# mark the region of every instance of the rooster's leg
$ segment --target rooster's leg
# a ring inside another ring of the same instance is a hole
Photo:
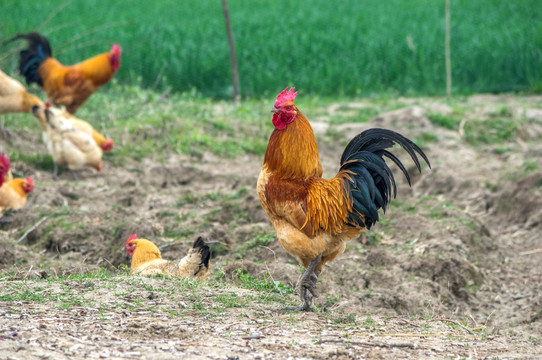
[[[71,170],[71,172],[72,176],[75,181],[79,181],[78,180],[77,172],[73,170]]]
[[[281,310],[300,311],[313,311],[312,304],[312,299],[314,295],[314,289],[316,285],[317,278],[320,272],[318,270],[317,274],[314,270],[321,260],[322,255],[321,253],[318,257],[311,261],[305,271],[301,276],[298,282],[298,284],[300,291],[300,297],[303,303],[298,306],[294,307],[285,307]]]
[[[315,291],[315,289],[319,275],[320,275],[321,271],[317,270],[315,270],[311,276],[310,279],[310,286],[307,290],[311,293],[313,297],[318,297]]]
[[[58,165],[55,161],[54,164],[53,178],[54,180],[58,180]]]

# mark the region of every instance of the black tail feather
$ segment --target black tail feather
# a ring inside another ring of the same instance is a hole
[[[205,266],[207,268],[209,267],[210,255],[210,250],[209,246],[205,243],[204,239],[200,236],[201,237],[198,237],[194,243],[193,247],[194,249],[198,249],[199,247],[199,251],[201,255],[201,265]]]
[[[28,48],[20,51],[19,71],[25,78],[28,85],[34,82],[43,87],[43,81],[39,73],[39,68],[45,59],[52,56],[51,48],[48,40],[43,36],[36,32],[32,32],[27,34],[18,34],[7,42],[9,42],[24,38],[28,43]]]
[[[405,167],[397,157],[387,149],[399,144],[411,157],[420,172],[421,166],[417,154],[431,167],[429,160],[423,151],[414,143],[402,135],[391,130],[375,128],[364,131],[352,139],[343,152],[341,159],[341,169],[347,172],[349,176],[345,180],[347,196],[353,201],[353,207],[348,217],[349,224],[370,228],[379,219],[378,210],[382,208],[385,213],[388,204],[396,195],[397,191],[395,179],[391,170],[383,158],[388,158],[396,164],[405,176],[410,186],[411,179]]]

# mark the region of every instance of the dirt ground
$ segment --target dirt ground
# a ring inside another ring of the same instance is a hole
[[[107,162],[102,173],[84,172],[76,183],[66,171],[56,183],[50,173],[20,162],[13,163],[14,172],[32,176],[37,187],[23,210],[6,215],[9,219],[0,223],[0,268],[3,272],[0,308],[0,359],[126,358],[169,359],[411,359],[533,359],[542,358],[542,129],[542,98],[481,95],[466,100],[469,106],[458,131],[434,125],[428,118],[429,113],[449,114],[452,110],[439,99],[401,99],[402,109],[378,115],[368,122],[330,125],[327,120],[338,112],[354,112],[364,104],[348,103],[330,107],[327,115],[312,120],[319,142],[321,160],[327,177],[334,176],[345,141],[368,127],[392,128],[411,138],[423,139],[427,133],[433,136],[421,144],[433,167],[413,176],[412,188],[401,178],[397,199],[363,242],[361,238],[350,242],[344,254],[326,267],[317,286],[316,313],[284,313],[279,310],[282,304],[259,300],[259,291],[240,286],[237,268],[256,279],[266,278],[294,287],[301,269],[276,241],[247,248],[246,243],[273,230],[258,202],[255,187],[263,157],[248,154],[231,160],[210,154],[197,157],[172,154],[163,162],[156,162],[151,155],[141,161],[130,160],[119,167]],[[122,246],[133,232],[160,245],[165,259],[181,258],[197,235],[204,235],[211,244],[214,281],[180,292],[178,284],[170,279],[118,277],[85,281],[44,282],[36,279],[95,271],[99,266],[116,269],[130,261]],[[524,124],[515,139],[506,144],[506,151],[499,150],[503,144],[470,145],[461,130],[469,120],[497,112],[503,105]],[[69,291],[90,301],[115,304],[102,311],[79,304],[63,309],[55,303],[6,299],[18,288],[40,293],[45,286],[50,295]],[[221,293],[249,300],[241,307],[232,306],[212,314],[195,310],[193,304],[212,309]],[[22,131],[0,141],[5,148],[33,141],[40,147],[39,134]],[[18,242],[22,235],[46,215],[44,222]],[[177,309],[174,316],[164,309]]]

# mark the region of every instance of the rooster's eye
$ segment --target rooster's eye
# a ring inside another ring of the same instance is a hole
[[[286,110],[290,110],[293,108],[291,106],[287,106],[286,109]]]

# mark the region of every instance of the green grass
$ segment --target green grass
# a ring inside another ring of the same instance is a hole
[[[434,124],[451,130],[457,130],[458,126],[459,126],[460,120],[457,116],[450,115],[446,115],[439,113],[431,113],[428,115],[428,119]]]
[[[428,0],[355,1],[349,0],[338,2],[319,0],[309,1],[252,1],[249,7],[245,2],[230,1],[229,5],[236,46],[242,94],[254,97],[272,95],[287,85],[295,85],[305,93],[336,96],[383,93],[418,94],[436,95],[445,92],[444,49],[444,2]],[[123,48],[122,64],[117,77],[122,83],[164,88],[171,86],[175,91],[188,92],[195,91],[218,97],[232,94],[228,47],[220,1],[174,1],[144,2],[132,0],[102,1],[34,1],[5,0],[0,3],[0,13],[5,14],[2,24],[2,41],[17,33],[38,30],[49,37],[55,56],[67,65],[107,50],[112,42],[119,42]],[[521,90],[542,91],[542,22],[538,15],[539,1],[451,0],[451,52],[453,68],[453,90],[457,93],[496,92]],[[1,48],[0,68],[11,74],[16,71],[16,53],[21,44],[8,44]]]
[[[261,234],[256,236],[250,240],[240,245],[236,250],[235,256],[240,259],[244,258],[248,250],[255,248],[268,246],[272,243],[277,240],[274,233],[268,233],[266,234]]]
[[[272,105],[271,101],[249,100],[239,106],[226,102],[215,102],[207,98],[191,95],[158,93],[135,86],[123,86],[114,81],[108,88],[94,94],[77,113],[77,117],[89,121],[97,130],[114,139],[115,147],[111,153],[106,153],[105,158],[117,165],[122,165],[127,158],[140,160],[150,155],[180,153],[200,156],[207,151],[223,157],[232,158],[246,153],[260,155],[265,154],[268,138],[272,130],[271,117],[269,110]],[[18,122],[23,116],[9,116],[5,121],[7,127]],[[40,131],[37,126],[34,131]],[[42,155],[31,155],[38,157]]]
[[[76,307],[84,307],[88,309],[94,309],[100,314],[122,309],[129,311],[145,310],[152,314],[165,313],[172,317],[180,315],[191,314],[194,310],[203,316],[216,316],[231,308],[250,308],[254,302],[274,305],[292,302],[293,289],[279,282],[254,278],[250,275],[238,272],[240,288],[251,290],[242,295],[238,293],[238,289],[226,284],[222,279],[213,280],[203,283],[188,279],[180,279],[161,276],[142,277],[129,275],[127,269],[112,270],[99,267],[96,271],[79,273],[66,276],[57,276],[44,279],[21,280],[21,273],[1,272],[0,301],[13,303],[20,302],[40,304],[46,304],[52,308],[70,310]],[[114,301],[103,300],[98,294],[104,290],[115,297]],[[161,306],[150,302],[151,296],[160,299]],[[214,291],[215,296],[207,297],[208,290]],[[180,300],[184,304],[182,309],[177,306]],[[18,311],[16,307],[11,307],[12,314]]]
[[[465,133],[467,141],[472,144],[501,144],[504,142],[510,142],[515,141],[520,127],[520,122],[516,119],[501,117],[493,117],[486,120],[475,120],[467,122],[465,126]]]

